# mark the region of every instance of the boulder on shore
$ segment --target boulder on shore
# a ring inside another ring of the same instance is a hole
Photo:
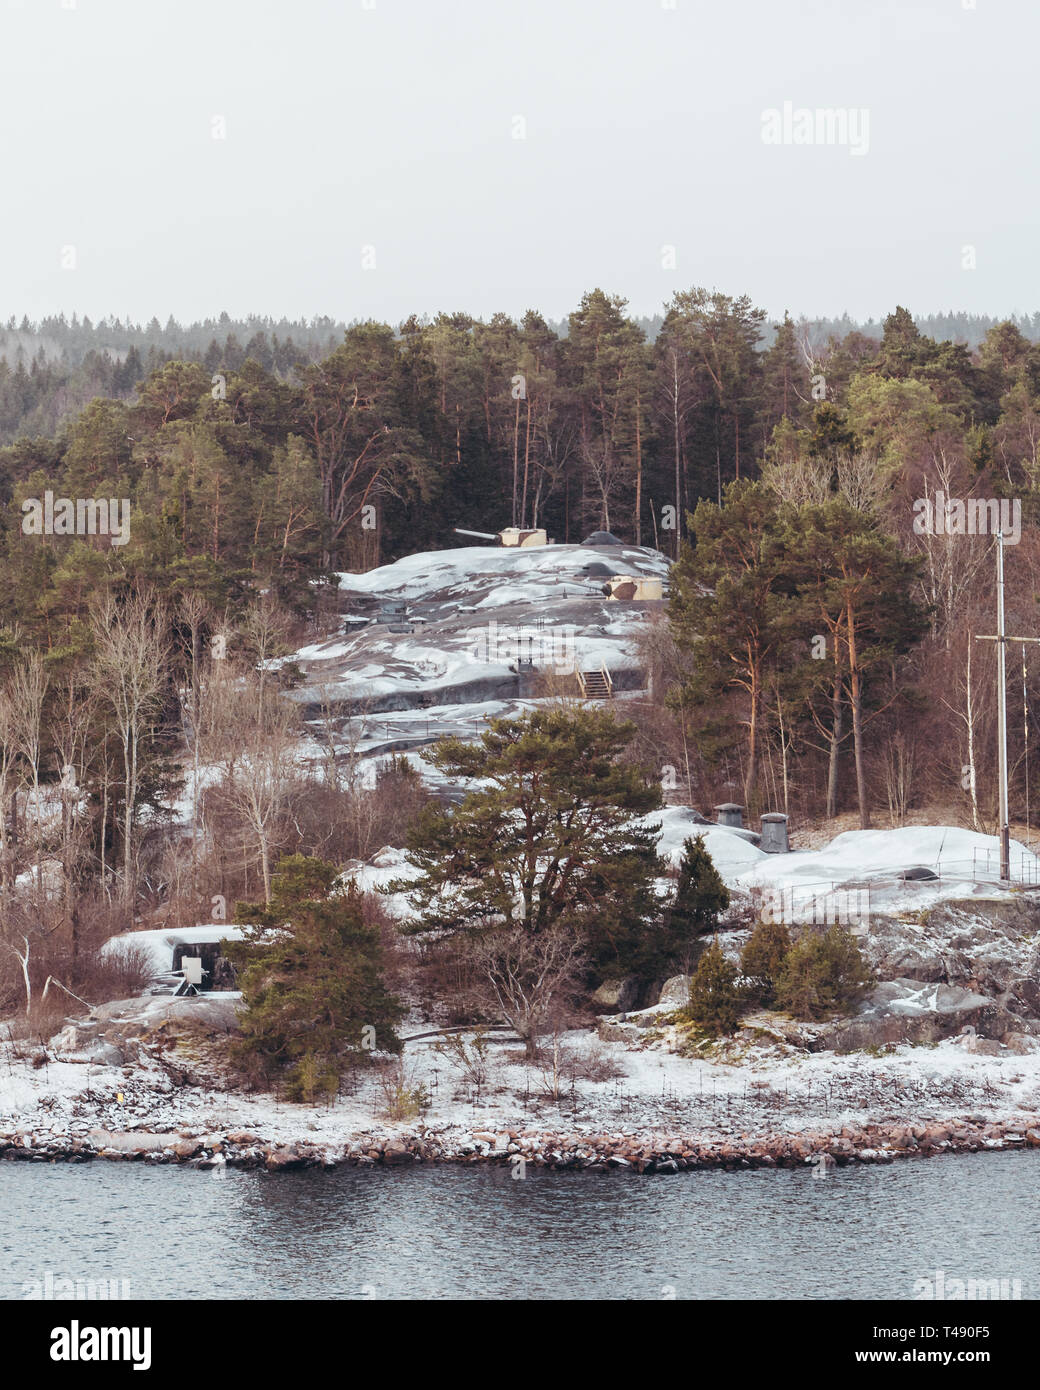
[[[638,1000],[640,984],[637,977],[629,976],[605,981],[591,996],[592,1006],[599,1012],[616,1014],[625,1012],[633,1008]]]
[[[682,974],[669,978],[662,987],[658,1002],[659,1007],[674,1010],[686,1007],[689,1003],[690,997],[691,975]]]
[[[91,1143],[95,1148],[130,1154],[161,1150],[170,1144],[170,1135],[145,1132],[141,1131],[131,1132],[110,1131],[102,1129],[92,1129],[88,1136]]]

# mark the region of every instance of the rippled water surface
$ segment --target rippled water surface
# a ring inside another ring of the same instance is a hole
[[[667,1176],[533,1172],[517,1181],[504,1169],[477,1166],[291,1173],[229,1172],[222,1179],[200,1170],[100,1162],[81,1165],[0,1162],[0,1298],[19,1299],[49,1271],[54,1278],[97,1282],[127,1279],[134,1298],[629,1298],[914,1298],[914,1281],[943,1270],[947,1279],[1020,1279],[1023,1299],[1040,1292],[1040,1153],[1020,1152],[946,1157],[840,1170],[822,1181],[805,1171],[702,1172]]]

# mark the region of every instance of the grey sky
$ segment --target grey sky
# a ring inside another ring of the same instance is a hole
[[[768,310],[879,317],[901,301],[917,312],[956,308],[995,313],[1039,309],[1036,67],[1040,14],[1033,0],[931,0],[719,0],[475,0],[73,0],[0,0],[0,134],[7,199],[0,231],[0,316],[57,312],[184,319],[253,313],[399,319],[410,312],[538,310],[562,318],[593,285],[627,296],[634,311],[652,314],[677,289],[700,284],[750,296]],[[868,109],[870,145],[861,157],[842,146],[764,144],[762,112],[793,107]],[[965,245],[975,247],[976,269],[962,269]],[[374,248],[375,268],[363,269],[363,247]],[[213,139],[215,117],[226,122],[226,139]]]

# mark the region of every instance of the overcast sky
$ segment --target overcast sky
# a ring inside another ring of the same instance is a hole
[[[105,0],[0,0],[0,133],[5,204],[0,230],[0,318],[56,312],[189,320],[227,312],[399,320],[411,312],[539,310],[563,318],[594,285],[627,297],[634,312],[655,313],[676,289],[699,285],[748,294],[768,311],[881,317],[899,301],[919,313],[951,308],[994,313],[1038,309],[1037,55],[1040,7],[1028,0],[796,0]],[[798,109],[848,112],[847,144],[765,143],[774,110],[781,142],[785,101],[791,140]]]

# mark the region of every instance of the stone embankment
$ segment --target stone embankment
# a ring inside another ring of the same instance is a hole
[[[838,1132],[817,1130],[721,1139],[662,1132],[653,1135],[548,1133],[528,1130],[468,1131],[453,1129],[358,1135],[338,1144],[308,1142],[273,1143],[250,1131],[206,1132],[183,1130],[161,1133],[76,1128],[84,1132],[0,1132],[0,1161],[81,1162],[94,1158],[143,1161],[151,1164],[184,1163],[203,1168],[230,1166],[276,1170],[341,1166],[403,1166],[416,1163],[482,1163],[591,1171],[628,1170],[640,1173],[670,1174],[686,1170],[794,1167],[816,1164],[822,1169],[854,1163],[886,1163],[902,1158],[953,1152],[976,1152],[1040,1146],[1040,1115],[1030,1114],[993,1122],[980,1115],[926,1124],[876,1123],[843,1126]]]

